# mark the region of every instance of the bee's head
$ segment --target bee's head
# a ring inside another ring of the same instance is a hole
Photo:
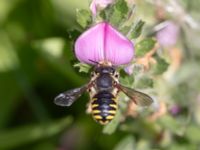
[[[108,66],[100,66],[95,68],[95,73],[104,74],[114,74],[115,70],[115,68]]]
[[[115,67],[112,66],[112,63],[111,63],[107,61],[102,61],[98,62],[91,60],[90,59],[91,62],[96,63],[96,65],[93,72],[92,71],[92,76],[97,75],[97,76],[100,75],[106,74],[110,75],[114,75],[116,71]]]

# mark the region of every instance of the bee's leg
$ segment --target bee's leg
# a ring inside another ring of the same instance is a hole
[[[86,113],[89,114],[91,114],[92,110],[91,103],[90,101],[87,105]]]
[[[95,88],[94,87],[90,87],[87,91],[88,91],[90,99],[89,103],[87,104],[87,108],[86,113],[90,114],[92,111],[92,106],[91,105],[93,100],[92,100],[95,94],[97,93]]]

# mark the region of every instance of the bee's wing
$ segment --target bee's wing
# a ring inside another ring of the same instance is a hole
[[[149,106],[153,103],[153,99],[149,96],[146,94],[135,90],[128,87],[126,87],[122,85],[118,84],[118,85],[117,87],[123,92],[132,100],[136,103],[135,104],[139,105],[140,106]]]
[[[87,90],[88,86],[86,85],[84,85],[84,86],[70,90],[67,91],[59,94],[56,98],[55,96],[54,102],[56,105],[63,106],[71,106],[73,102],[74,102]]]

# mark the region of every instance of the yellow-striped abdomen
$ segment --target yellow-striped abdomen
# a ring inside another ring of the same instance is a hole
[[[115,116],[117,109],[117,105],[115,97],[110,93],[106,91],[104,91],[99,93],[98,93],[93,97],[92,102],[92,114],[94,119],[101,124],[104,125],[110,122]]]

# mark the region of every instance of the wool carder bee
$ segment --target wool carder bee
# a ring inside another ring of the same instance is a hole
[[[91,80],[86,84],[81,87],[70,90],[67,91],[60,94],[55,98],[54,102],[56,105],[63,106],[71,106],[73,102],[75,102],[83,93],[87,91],[89,93],[90,97],[90,106],[92,110],[91,112],[94,119],[101,124],[104,125],[110,122],[114,117],[118,108],[118,95],[120,91],[124,93],[136,104],[140,106],[149,106],[153,101],[151,97],[146,94],[143,93],[122,85],[119,82],[119,74],[116,70],[111,64],[112,63],[100,63],[95,67],[94,71],[91,72]]]
[[[90,96],[90,106],[92,115],[95,120],[101,124],[105,125],[111,121],[114,117],[118,108],[118,96],[119,92],[123,92],[136,104],[142,106],[149,106],[153,101],[151,97],[143,93],[130,88],[123,85],[119,83],[119,73],[117,70],[118,66],[130,64],[134,58],[134,43],[125,36],[115,29],[112,25],[107,22],[101,22],[92,26],[87,30],[81,34],[75,42],[74,48],[76,57],[80,62],[92,65],[94,66],[94,70],[91,73],[91,78],[89,82],[81,87],[70,90],[60,94],[56,97],[54,101],[56,105],[63,106],[71,106],[83,93],[87,91]]]

